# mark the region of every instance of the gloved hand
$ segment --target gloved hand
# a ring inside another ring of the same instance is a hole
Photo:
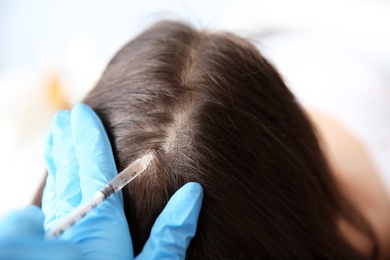
[[[78,245],[66,240],[46,240],[43,226],[44,216],[41,210],[35,206],[31,206],[22,210],[10,212],[0,220],[0,259],[17,260],[25,259],[32,260],[44,260],[48,259],[66,260],[70,259],[75,260],[89,258],[82,256],[82,252]],[[198,213],[201,205],[202,190],[201,186],[195,183],[188,183],[175,193],[157,220],[152,230],[151,235],[142,252],[136,259],[181,259],[185,258],[185,254],[189,243],[195,232]],[[131,243],[128,247],[132,248]],[[93,251],[95,247],[90,248]]]
[[[87,105],[76,105],[72,111],[61,111],[57,113],[52,122],[51,133],[45,152],[45,156],[48,172],[48,176],[43,196],[42,209],[45,215],[45,230],[49,229],[56,221],[64,217],[79,204],[91,199],[94,194],[110,180],[117,175],[117,171],[108,137],[98,116]],[[91,212],[74,226],[63,233],[60,239],[70,241],[77,245],[84,259],[133,259],[133,249],[127,222],[124,214],[122,193],[118,192]],[[184,258],[188,245],[196,230],[197,222],[203,198],[203,191],[200,185],[196,183],[188,183],[173,196],[153,226],[150,237],[138,258],[151,259],[167,258],[178,259]]]
[[[64,259],[82,259],[81,252],[77,245],[73,244],[72,242],[59,240],[46,240],[43,227],[44,216],[42,212],[38,207],[31,206],[24,209],[10,212],[1,219],[0,224],[0,259],[7,259],[11,260],[16,259],[20,259],[43,260],[56,259],[60,260]]]

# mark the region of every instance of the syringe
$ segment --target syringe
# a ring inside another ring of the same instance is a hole
[[[84,217],[92,210],[107,199],[109,197],[120,190],[135,178],[146,169],[153,158],[153,154],[148,154],[138,159],[132,163],[125,169],[105,185],[102,189],[97,192],[92,200],[88,203],[82,204],[78,206],[68,215],[63,219],[58,221],[55,226],[50,229],[46,234],[46,238],[54,238],[60,236],[64,231],[73,226],[76,222]]]

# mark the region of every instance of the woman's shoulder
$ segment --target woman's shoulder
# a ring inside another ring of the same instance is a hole
[[[390,242],[390,205],[388,195],[382,182],[363,144],[345,127],[339,122],[330,116],[318,111],[313,110],[309,110],[308,113],[316,129],[321,147],[330,166],[341,191],[362,214],[367,220],[378,238],[381,250],[380,254],[381,258],[386,258],[390,257],[390,248],[387,246]],[[370,249],[370,245],[368,245],[364,238],[358,236],[354,230],[346,226],[342,220],[341,228],[347,239],[354,245],[366,251]]]

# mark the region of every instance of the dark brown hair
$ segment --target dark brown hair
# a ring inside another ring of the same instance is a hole
[[[119,171],[146,152],[152,150],[159,150],[152,166],[141,176],[124,190],[125,211],[130,228],[136,254],[141,251],[155,220],[173,193],[185,183],[191,181],[199,182],[203,186],[205,195],[196,235],[191,242],[187,254],[187,259],[290,258],[356,259],[363,258],[343,237],[339,231],[336,219],[341,216],[374,241],[374,237],[367,224],[339,193],[319,146],[312,126],[303,111],[274,68],[265,60],[251,43],[233,34],[199,31],[177,22],[160,22],[144,32],[121,49],[110,62],[100,80],[84,101],[96,111],[102,120],[110,138]]]

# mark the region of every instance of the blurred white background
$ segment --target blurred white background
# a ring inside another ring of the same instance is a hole
[[[390,87],[390,1],[382,0],[295,0],[200,0],[196,1],[160,0],[127,1],[123,0],[104,1],[100,0],[70,1],[50,0],[44,1],[14,0],[0,0],[0,170],[0,215],[12,208],[21,207],[29,203],[43,176],[44,169],[43,148],[51,117],[55,111],[80,101],[97,80],[109,60],[121,46],[153,22],[162,19],[177,19],[187,21],[197,27],[232,31],[256,41],[260,49],[279,69],[292,89],[306,106],[314,107],[334,116],[359,137],[366,146],[389,192],[390,189]]]

